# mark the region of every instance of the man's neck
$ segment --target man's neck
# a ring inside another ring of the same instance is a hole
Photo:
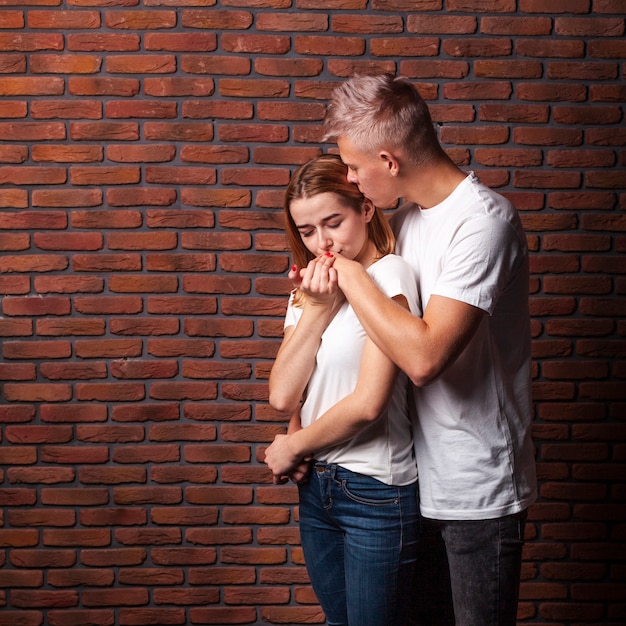
[[[429,209],[443,202],[458,186],[468,176],[451,161],[446,159],[437,161],[431,165],[422,165],[414,166],[406,172],[406,183],[404,187],[404,200],[412,202],[424,209]]]

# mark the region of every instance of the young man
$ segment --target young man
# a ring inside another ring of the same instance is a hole
[[[404,199],[391,220],[397,239],[397,252],[414,267],[424,317],[415,316],[380,292],[361,265],[336,254],[327,264],[328,274],[349,301],[370,338],[407,374],[413,383],[416,412],[414,431],[422,520],[442,537],[448,560],[454,616],[457,626],[507,626],[516,624],[525,513],[536,497],[534,450],[531,439],[530,342],[528,298],[528,255],[525,236],[513,205],[456,166],[441,148],[426,103],[407,79],[384,76],[351,78],[332,94],[325,121],[325,139],[337,141],[341,158],[349,168],[348,178],[377,206],[387,208]],[[443,608],[434,606],[432,617],[421,617],[422,623],[446,623]],[[432,605],[432,598],[425,598],[420,610]]]

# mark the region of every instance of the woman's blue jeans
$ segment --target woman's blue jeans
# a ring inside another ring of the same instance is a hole
[[[352,472],[336,465],[315,464],[308,482],[299,485],[300,503],[299,511],[301,542],[312,586],[325,613],[329,626],[405,626],[410,605],[409,598],[414,589],[413,573],[416,559],[419,524],[417,493],[417,483],[409,486],[389,486],[373,478]]]

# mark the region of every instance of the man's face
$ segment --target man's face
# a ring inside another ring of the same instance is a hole
[[[341,158],[348,168],[347,178],[349,182],[356,184],[361,192],[379,208],[388,208],[396,206],[399,195],[397,187],[397,178],[391,174],[390,163],[383,152],[371,154],[360,149],[347,137],[340,137],[337,142]]]

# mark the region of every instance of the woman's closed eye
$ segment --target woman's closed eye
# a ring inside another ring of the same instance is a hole
[[[306,238],[312,236],[315,232],[315,228],[309,228],[305,229],[300,229],[299,231],[302,238]],[[340,227],[342,223],[342,220],[335,222],[326,224],[326,227],[332,229],[336,229]]]

